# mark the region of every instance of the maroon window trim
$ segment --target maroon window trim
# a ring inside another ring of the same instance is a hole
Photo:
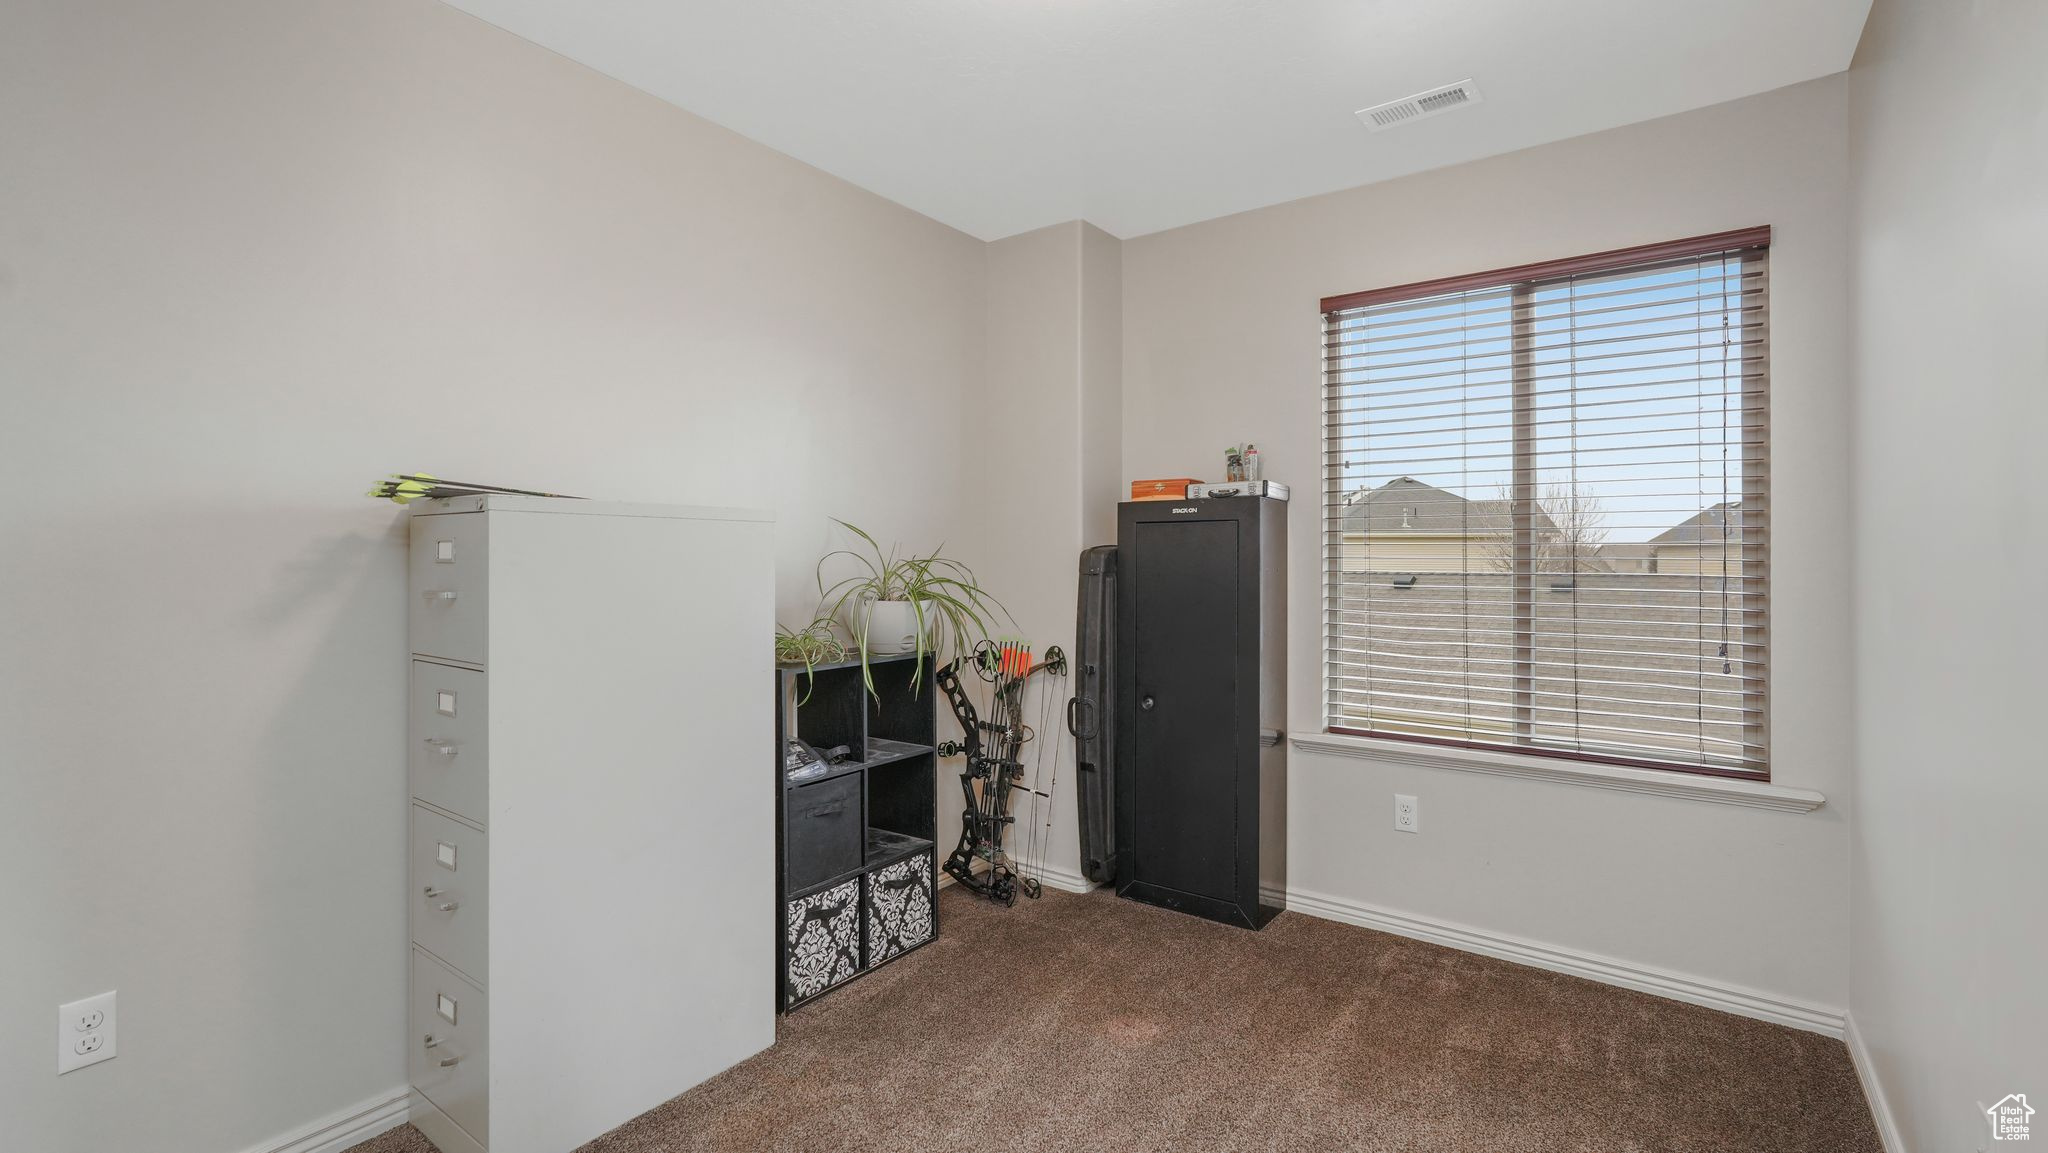
[[[1326,297],[1321,300],[1321,311],[1325,314],[1374,305],[1523,282],[1590,274],[1622,267],[1741,249],[1769,247],[1773,238],[1771,226],[1760,226],[1659,243],[1644,245],[1490,271]]]

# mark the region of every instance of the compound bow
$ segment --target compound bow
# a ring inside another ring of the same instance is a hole
[[[982,641],[971,654],[971,667],[990,685],[989,720],[982,719],[960,681],[960,658],[937,670],[936,683],[945,694],[962,729],[964,740],[944,742],[937,751],[944,756],[966,754],[967,764],[960,776],[965,804],[960,842],[943,865],[946,872],[967,889],[1012,906],[1019,890],[1034,900],[1041,895],[1045,845],[1050,840],[1051,804],[1058,777],[1060,753],[1056,732],[1051,785],[1041,790],[1044,753],[1041,747],[1034,758],[1037,770],[1027,790],[1032,798],[1023,870],[1029,873],[1035,851],[1037,876],[1023,875],[1004,848],[1005,830],[1017,819],[1009,810],[1013,793],[1026,785],[1021,750],[1040,731],[1052,731],[1043,723],[1036,729],[1024,723],[1024,691],[1031,677],[1041,674],[1063,679],[1068,673],[1067,658],[1058,646],[1049,647],[1041,661],[1033,662],[1029,647],[1020,643]],[[1036,823],[1041,800],[1045,805],[1046,830],[1042,840]],[[1048,685],[1041,695],[1041,705],[1064,695]],[[987,861],[987,872],[976,874],[975,861]]]

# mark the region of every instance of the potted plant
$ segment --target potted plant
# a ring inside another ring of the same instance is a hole
[[[810,683],[815,681],[816,665],[844,660],[847,654],[845,647],[833,633],[834,622],[828,617],[817,617],[800,632],[778,624],[774,645],[775,659],[778,664],[804,665],[807,681],[803,696],[796,702],[801,704],[809,698]]]
[[[903,556],[893,549],[885,553],[870,534],[846,521],[834,521],[860,538],[867,548],[836,550],[821,558],[816,575],[820,591],[819,618],[842,620],[861,656],[864,680],[873,692],[869,660],[874,656],[916,653],[915,684],[927,654],[936,660],[949,641],[960,651],[987,633],[995,613],[1010,614],[980,586],[968,567],[942,555],[942,546],[928,554]],[[824,568],[836,557],[851,558],[860,570],[828,585]]]

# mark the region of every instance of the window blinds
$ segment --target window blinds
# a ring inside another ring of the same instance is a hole
[[[1754,777],[1768,775],[1768,228],[1324,300],[1326,720],[1331,731]]]

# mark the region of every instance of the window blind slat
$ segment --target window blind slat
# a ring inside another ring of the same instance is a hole
[[[1497,280],[1466,278],[1324,301],[1325,714],[1329,729],[1761,776],[1768,776],[1768,229],[1530,267]]]
[[[1447,297],[1425,306],[1405,309],[1383,308],[1337,314],[1326,326],[1326,345],[1369,332],[1397,339],[1429,336],[1454,331],[1451,318],[1460,318],[1463,328],[1477,327],[1463,318],[1479,317],[1482,323],[1497,323],[1495,318],[1506,315],[1548,319],[1560,316],[1596,317],[1662,305],[1677,308],[1686,303],[1716,299],[1732,290],[1760,303],[1769,300],[1765,273],[1758,273],[1697,278],[1687,287],[1646,290],[1639,287],[1621,287],[1603,291],[1590,283],[1579,283],[1575,295],[1561,295],[1554,289],[1538,289],[1536,294],[1518,302],[1508,290],[1474,295],[1461,301],[1446,303]]]
[[[1684,365],[1680,368],[1693,370],[1691,374],[1676,370],[1666,377],[1657,374],[1665,370],[1649,371],[1624,368],[1581,370],[1574,375],[1573,395],[1577,395],[1592,391],[1599,386],[1576,383],[1586,378],[1628,374],[1628,379],[1607,385],[1607,390],[1664,390],[1665,395],[1677,395],[1676,386],[1702,386],[1728,379],[1727,370],[1717,363],[1714,373],[1701,373],[1696,365]],[[1454,399],[1460,403],[1469,398],[1473,388],[1488,383],[1461,377],[1458,381],[1440,386],[1392,392],[1383,395],[1406,396],[1442,392],[1457,394]],[[1433,405],[1447,404],[1446,400],[1410,401],[1392,405],[1354,406],[1361,412],[1381,412],[1391,408],[1411,408],[1426,404]],[[1478,393],[1478,399],[1497,402],[1508,394],[1498,391],[1509,386],[1507,370],[1503,368],[1494,394]],[[1332,409],[1326,406],[1325,412],[1347,411],[1343,408]]]
[[[1523,316],[1546,321],[1560,317],[1585,318],[1613,317],[1628,313],[1664,308],[1679,316],[1721,316],[1719,305],[1723,286],[1731,286],[1759,301],[1768,300],[1760,276],[1738,283],[1714,282],[1709,290],[1649,299],[1621,300],[1635,293],[1582,293],[1571,308],[1559,310],[1544,304],[1514,305],[1504,296],[1491,306],[1436,310],[1420,320],[1390,320],[1374,315],[1326,329],[1325,349],[1349,345],[1385,344],[1385,338],[1432,340],[1440,336],[1459,335],[1490,324],[1505,327],[1514,317]],[[1742,316],[1737,322],[1762,323],[1756,317]],[[1456,347],[1458,340],[1441,341],[1443,347]],[[1400,330],[1403,323],[1427,326]],[[1704,306],[1710,301],[1715,305],[1711,310]]]
[[[1419,340],[1428,339],[1431,343],[1408,343],[1405,335],[1397,348],[1383,336],[1376,337],[1368,330],[1357,339],[1326,341],[1326,359],[1334,358],[1347,372],[1391,370],[1473,358],[1472,346],[1481,329],[1491,329],[1494,340],[1506,343],[1517,320],[1534,320],[1539,326],[1530,341],[1533,348],[1548,352],[1567,352],[1574,347],[1608,346],[1627,341],[1661,341],[1673,347],[1693,347],[1684,343],[1706,333],[1672,331],[1670,321],[1715,315],[1718,335],[1720,310],[1716,300],[1714,310],[1672,312],[1657,306],[1633,306],[1600,314],[1612,318],[1600,324],[1577,324],[1582,314],[1568,314],[1558,317],[1529,317],[1505,314],[1482,325],[1467,323],[1407,335]],[[1754,330],[1762,328],[1761,320],[1737,321],[1736,325]],[[1561,332],[1545,328],[1552,320],[1568,321]],[[1613,331],[1622,328],[1652,331],[1627,333]],[[1483,353],[1487,356],[1507,356],[1505,351]]]
[[[1594,414],[1575,418],[1568,413],[1538,413],[1521,425],[1538,429],[1578,424],[1647,419],[1653,417],[1680,418],[1695,422],[1700,415],[1696,408],[1678,408],[1680,403],[1696,403],[1696,398],[1653,395],[1642,397],[1587,395],[1574,397],[1570,409]],[[1509,409],[1496,403],[1478,407],[1462,405],[1459,413],[1427,413],[1401,417],[1379,417],[1372,420],[1331,421],[1332,428],[1365,429],[1370,423],[1378,433],[1438,430],[1399,430],[1395,426],[1433,421],[1454,429],[1461,414],[1466,430],[1508,430],[1517,426]],[[1761,413],[1765,410],[1745,403],[1737,410],[1746,413]],[[1481,420],[1487,417],[1506,418],[1497,420]],[[1638,411],[1610,411],[1627,408]],[[1346,414],[1360,410],[1347,408]]]

